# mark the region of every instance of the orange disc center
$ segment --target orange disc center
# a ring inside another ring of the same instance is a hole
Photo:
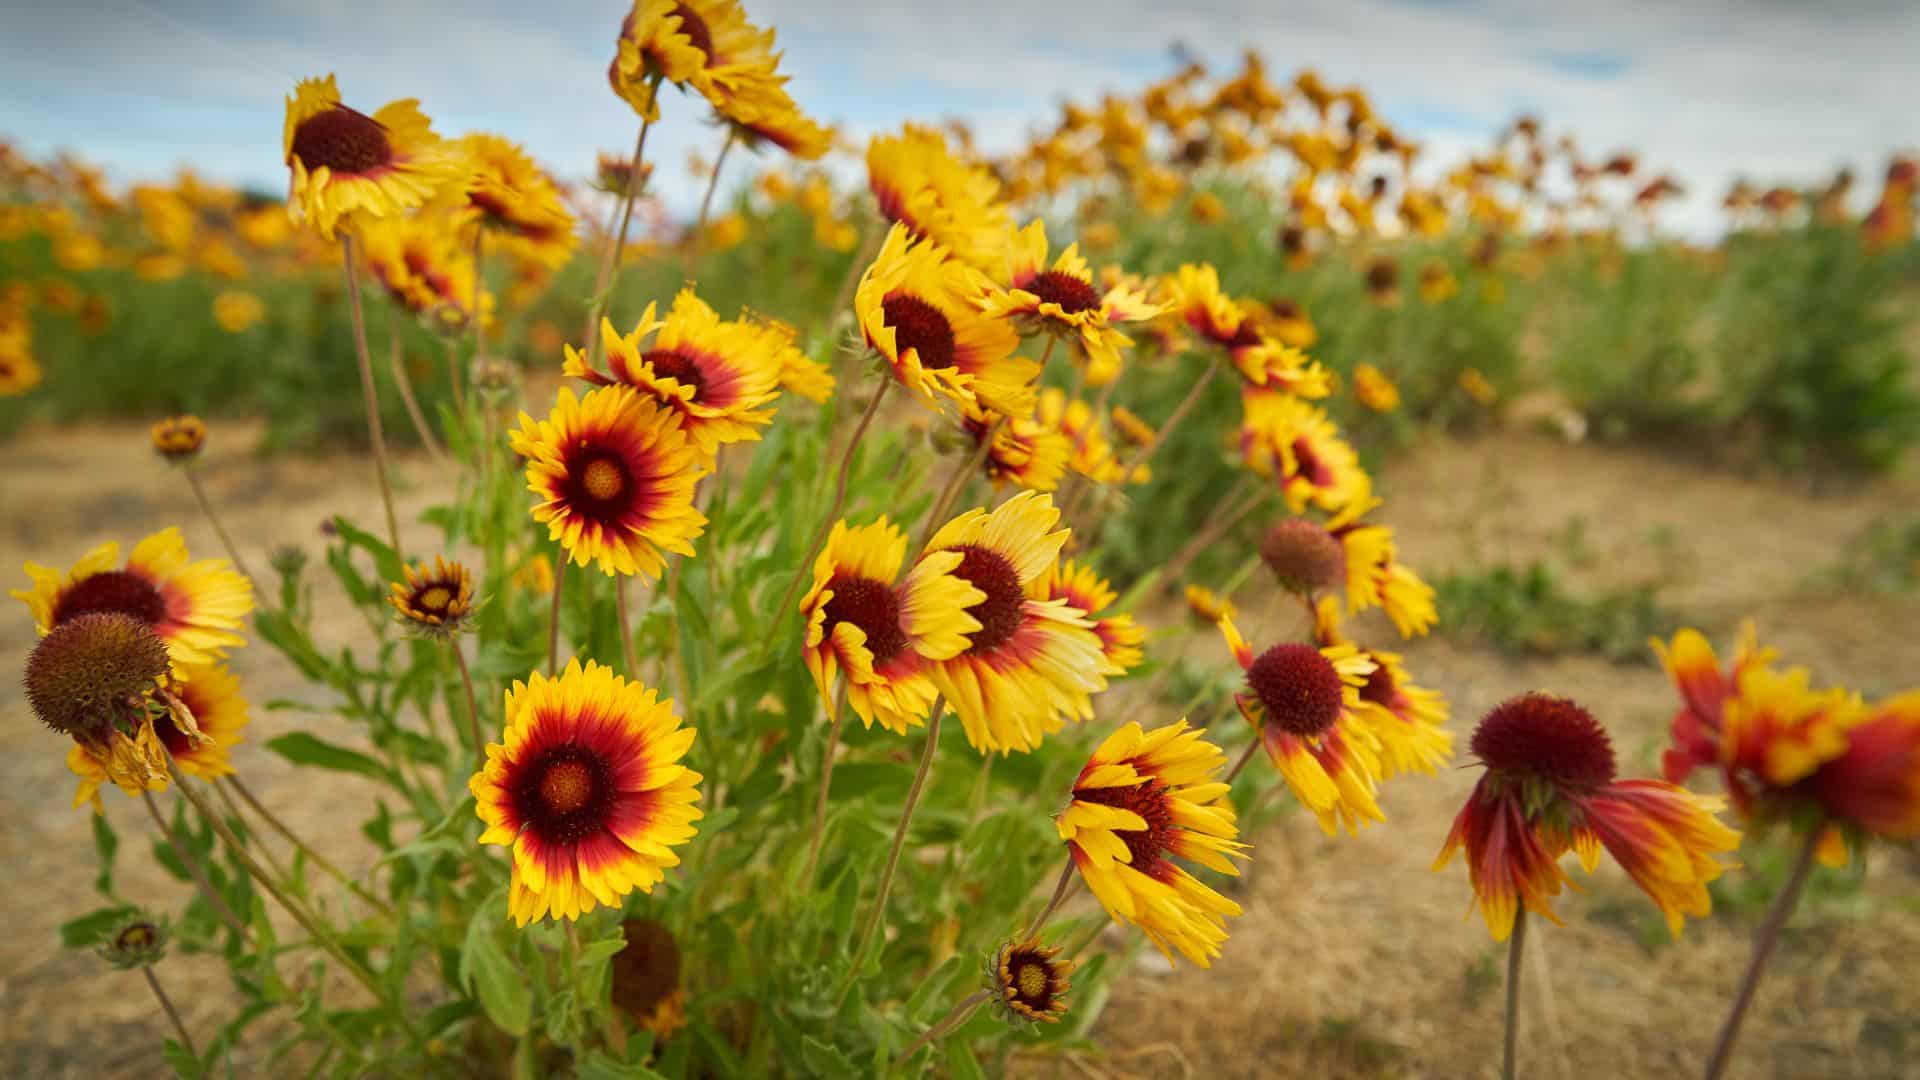
[[[562,761],[551,766],[542,777],[540,784],[541,797],[552,810],[558,813],[568,813],[579,809],[587,803],[593,788],[592,776],[586,765],[577,761]]]
[[[611,461],[602,459],[590,462],[584,469],[582,480],[584,487],[593,498],[600,500],[608,500],[618,495],[623,489],[625,481],[620,468]]]

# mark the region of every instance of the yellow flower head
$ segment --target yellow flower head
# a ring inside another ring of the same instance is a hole
[[[370,219],[394,217],[443,197],[459,183],[463,167],[459,156],[448,151],[413,98],[390,103],[369,117],[343,104],[332,74],[324,78],[303,80],[288,99],[283,141],[285,161],[291,171],[288,208],[295,222],[308,222],[323,238],[332,239],[337,226],[358,227]]]
[[[978,271],[950,257],[946,250],[933,242],[912,240],[905,226],[894,225],[874,262],[865,270],[855,294],[855,308],[866,342],[888,362],[897,380],[930,407],[940,411],[943,400],[1017,416],[1031,413],[1038,363],[1012,356],[1020,341],[1010,324],[982,313],[978,301],[992,292],[991,283]]]
[[[484,765],[468,782],[485,829],[479,843],[512,847],[509,911],[519,925],[550,916],[572,920],[600,905],[615,907],[635,888],[647,894],[679,860],[673,849],[694,837],[701,776],[680,763],[696,736],[653,691],[589,660],[584,669],[576,658],[557,679],[535,673],[525,682],[516,681],[505,697],[506,727],[502,743],[488,744]]]
[[[948,659],[967,648],[968,635],[980,629],[980,622],[967,613],[967,607],[980,603],[985,594],[951,573],[962,557],[949,551],[918,560],[904,581],[895,583],[906,554],[906,535],[883,517],[871,525],[851,528],[838,521],[814,567],[812,587],[799,605],[805,622],[804,657],[824,702],[830,702],[837,674],[844,670],[848,701],[868,728],[876,721],[897,734],[924,725],[937,692],[930,677],[930,662]]]
[[[33,562],[25,565],[33,586],[10,594],[26,603],[42,636],[66,622],[88,613],[115,612],[131,616],[153,630],[165,643],[175,668],[204,666],[225,655],[226,650],[245,643],[237,631],[254,608],[253,585],[221,558],[193,561],[177,528],[169,528],[142,539],[122,565],[117,542],[106,542],[84,555],[65,575]]]
[[[936,129],[907,123],[899,136],[875,136],[867,152],[869,184],[883,217],[906,228],[912,236],[923,238],[953,253],[957,259],[981,269],[993,268],[1011,223],[1007,209],[998,200],[998,183],[985,168],[963,164],[948,148],[945,135]]]
[[[1144,293],[1121,283],[1103,293],[1095,284],[1091,268],[1071,244],[1048,266],[1048,244],[1044,223],[1037,220],[1024,229],[1013,233],[1008,241],[1004,273],[1006,291],[993,293],[983,301],[983,309],[993,317],[1012,320],[1028,334],[1049,333],[1075,340],[1087,361],[1087,383],[1097,386],[1111,382],[1121,371],[1120,349],[1133,344],[1115,325],[1150,320],[1166,309],[1148,302]]]
[[[1083,879],[1112,919],[1137,924],[1169,959],[1174,949],[1199,966],[1208,967],[1227,936],[1223,917],[1240,915],[1240,906],[1200,882],[1173,860],[1184,859],[1232,876],[1239,874],[1231,859],[1244,857],[1231,806],[1225,799],[1229,785],[1213,779],[1225,763],[1223,752],[1182,721],[1147,732],[1131,721],[1101,743],[1075,781],[1070,805],[1056,817],[1056,827]]]
[[[794,349],[789,332],[781,327],[723,320],[689,288],[681,290],[665,320],[655,319],[655,307],[649,304],[634,329],[623,337],[604,319],[601,331],[610,376],[590,369],[585,352],[567,346],[565,374],[603,386],[618,384],[634,387],[679,415],[684,432],[710,462],[721,445],[760,438],[759,429],[771,422],[773,411],[769,406],[778,396],[781,376]]]
[[[577,241],[573,215],[568,211],[554,182],[526,153],[519,144],[491,133],[470,133],[457,144],[468,166],[462,218],[501,236],[512,254],[557,270],[570,260]]]
[[[922,560],[960,558],[950,572],[984,596],[966,610],[981,626],[969,634],[965,650],[934,665],[933,681],[962,720],[970,743],[983,752],[1031,751],[1046,734],[1059,729],[1067,716],[1081,721],[1092,716],[1091,696],[1105,689],[1108,664],[1101,643],[1083,610],[1062,599],[1036,599],[1033,590],[1050,572],[1069,533],[1052,529],[1060,516],[1049,495],[1021,491],[993,510],[973,509],[948,522],[930,539]]]
[[[522,411],[519,429],[510,436],[513,450],[527,458],[528,487],[543,500],[532,509],[535,520],[549,524],[549,538],[559,541],[573,561],[583,566],[596,561],[603,572],[659,577],[664,567],[664,551],[692,556],[691,541],[703,533],[707,520],[693,505],[694,489],[705,471],[697,445],[686,437],[677,413],[626,386],[596,388],[581,399],[563,387],[548,419],[537,421]]]

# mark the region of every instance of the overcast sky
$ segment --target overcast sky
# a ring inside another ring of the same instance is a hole
[[[1710,230],[1718,197],[1736,173],[1764,182],[1814,183],[1845,163],[1875,183],[1888,151],[1920,146],[1920,3],[1625,2],[1601,5],[1379,0],[1289,4],[1266,0],[892,0],[747,0],[751,17],[776,27],[796,98],[813,113],[860,135],[910,118],[965,117],[996,150],[1056,116],[1060,99],[1136,88],[1173,68],[1168,46],[1177,40],[1225,72],[1247,46],[1263,51],[1277,77],[1312,64],[1334,84],[1359,83],[1394,123],[1452,158],[1525,109],[1543,116],[1551,132],[1573,131],[1592,154],[1629,146],[1689,184],[1690,196],[1666,220],[1689,233]],[[286,183],[280,148],[283,99],[299,77],[335,71],[348,102],[369,111],[394,97],[417,96],[443,134],[488,128],[522,141],[559,174],[584,176],[597,149],[630,149],[636,119],[603,78],[624,6],[619,0],[253,0],[6,0],[0,42],[0,133],[35,153],[72,148],[124,180],[163,177],[184,162],[215,178],[276,190]],[[656,145],[669,165],[664,195],[678,207],[694,200],[681,165],[691,148],[716,149],[720,137],[671,100]]]

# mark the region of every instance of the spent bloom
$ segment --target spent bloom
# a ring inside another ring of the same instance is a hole
[[[1594,870],[1604,849],[1661,910],[1676,937],[1687,915],[1704,917],[1712,907],[1707,887],[1726,867],[1714,856],[1737,848],[1740,835],[1713,816],[1720,803],[1657,779],[1617,779],[1613,749],[1607,733],[1587,710],[1567,699],[1535,692],[1508,700],[1488,713],[1475,731],[1470,748],[1486,770],[1457,816],[1434,868],[1443,869],[1457,849],[1465,848],[1471,887],[1493,938],[1506,940],[1521,908],[1559,923],[1551,901],[1569,879],[1559,860],[1572,849],[1586,870]]]

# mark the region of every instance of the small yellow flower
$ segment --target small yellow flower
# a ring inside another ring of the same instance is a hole
[[[1401,398],[1397,387],[1387,375],[1372,364],[1362,363],[1355,369],[1353,382],[1356,398],[1367,408],[1377,412],[1391,412],[1399,407]]]
[[[1461,372],[1458,378],[1459,385],[1473,400],[1483,407],[1490,407],[1498,401],[1498,390],[1475,368],[1469,367]]]
[[[449,562],[436,555],[430,568],[424,561],[404,568],[405,582],[391,582],[389,601],[409,627],[429,636],[451,637],[461,633],[474,611],[472,577],[460,562]]]
[[[213,303],[213,315],[219,326],[228,333],[241,334],[252,328],[264,319],[266,312],[265,304],[252,293],[239,290],[228,290],[220,294]]]
[[[198,417],[191,415],[180,415],[167,418],[155,423],[151,430],[152,445],[157,454],[172,463],[185,463],[197,458],[202,449],[206,435],[205,425]]]

